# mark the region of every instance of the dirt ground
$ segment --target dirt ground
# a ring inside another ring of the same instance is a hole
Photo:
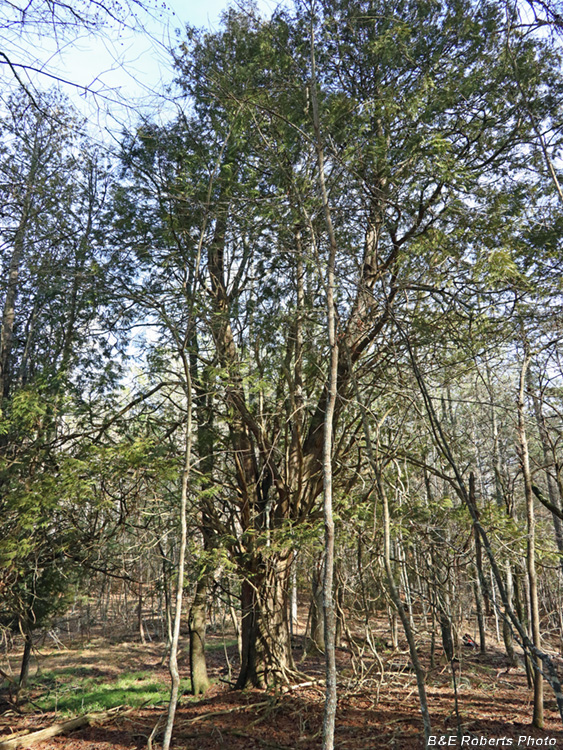
[[[299,671],[306,675],[302,683],[277,693],[252,690],[234,691],[229,683],[225,649],[236,676],[236,646],[223,647],[222,636],[210,634],[209,671],[214,683],[207,696],[197,701],[186,695],[181,699],[176,718],[173,747],[188,750],[251,750],[256,747],[289,750],[316,750],[320,748],[324,691],[322,684],[324,664],[322,656],[308,655],[303,659],[303,639],[295,639],[295,660]],[[535,730],[530,727],[532,707],[523,667],[506,670],[505,656],[494,641],[485,655],[466,650],[455,667],[457,691],[457,711],[451,668],[438,653],[435,668],[428,671],[427,690],[432,723],[438,746],[454,746],[463,747],[510,746],[517,748],[543,746],[563,748],[563,730],[551,689],[546,683],[546,730]],[[406,651],[382,647],[380,661],[365,660],[363,678],[359,680],[358,665],[347,648],[338,649],[339,695],[335,740],[336,749],[373,750],[379,748],[418,749],[423,747],[422,728],[416,684]],[[41,670],[85,669],[105,683],[118,677],[121,673],[148,670],[156,679],[167,680],[167,670],[162,664],[162,644],[154,643],[143,644],[130,640],[95,637],[88,644],[44,645],[35,656]],[[164,724],[166,705],[134,709],[99,726],[90,726],[36,745],[41,750],[135,750],[145,748],[156,723]],[[0,701],[0,740],[14,732],[41,729],[62,720],[59,715],[38,710],[39,692],[30,689],[27,702],[16,708],[5,696]],[[188,676],[185,640],[181,668],[183,676]],[[158,746],[163,733],[157,729],[153,745]]]

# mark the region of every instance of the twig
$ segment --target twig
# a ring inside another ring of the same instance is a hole
[[[153,750],[153,746],[152,743],[159,729],[165,714],[161,714],[152,730],[150,735],[147,741],[147,750]]]

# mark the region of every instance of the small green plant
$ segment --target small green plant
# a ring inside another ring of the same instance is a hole
[[[123,705],[133,707],[162,704],[168,701],[170,688],[165,682],[156,680],[150,672],[139,672],[123,674],[112,680],[96,678],[87,676],[87,670],[79,669],[43,673],[33,686],[48,688],[46,692],[34,701],[44,711],[53,711],[65,714],[72,714],[105,710]],[[181,680],[180,693],[188,692],[190,688],[190,680]]]

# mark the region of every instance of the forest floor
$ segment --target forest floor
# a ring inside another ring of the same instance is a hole
[[[136,638],[91,636],[88,640],[68,642],[48,638],[36,648],[28,690],[17,707],[10,702],[7,688],[0,693],[0,741],[12,733],[37,730],[81,713],[121,706],[134,707],[105,722],[52,738],[36,746],[41,750],[135,750],[145,748],[156,722],[165,720],[168,674],[162,662],[163,646],[157,642],[141,643]],[[316,750],[321,747],[324,662],[322,655],[303,654],[303,639],[296,638],[294,656],[305,683],[277,693],[254,690],[236,691],[229,685],[230,675],[236,675],[237,647],[234,641],[212,632],[208,637],[208,665],[213,684],[206,696],[197,700],[189,695],[187,678],[176,717],[173,748],[188,750],[251,750],[255,749]],[[434,669],[426,659],[428,701],[437,744],[461,747],[510,746],[517,748],[543,746],[563,748],[563,730],[551,689],[546,683],[546,719],[544,731],[531,729],[532,705],[523,667],[506,670],[506,660],[500,646],[492,638],[486,655],[463,648],[461,662],[456,662],[457,710],[451,667],[437,648]],[[339,691],[335,746],[342,750],[374,750],[381,748],[412,750],[423,747],[422,729],[415,678],[405,649],[392,650],[386,642],[383,621],[375,635],[380,660],[373,661],[366,649],[363,680],[358,672],[359,662],[347,648],[338,649]],[[15,669],[18,656],[16,651],[0,660],[2,670]],[[181,676],[188,678],[187,640],[182,642]],[[156,732],[154,742],[157,746],[163,733]]]

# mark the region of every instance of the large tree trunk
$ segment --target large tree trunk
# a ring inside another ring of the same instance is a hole
[[[241,668],[236,687],[241,689],[248,685],[263,688],[269,685],[287,681],[290,673],[294,667],[292,658],[288,608],[289,577],[291,552],[272,553],[266,560],[260,561],[259,571],[243,580],[241,590],[242,618],[242,655]]]
[[[237,690],[250,685],[263,688],[265,686],[263,676],[265,670],[259,655],[258,639],[259,607],[257,600],[257,582],[244,579],[241,585],[241,629],[242,649],[240,670],[236,685]],[[262,681],[259,676],[262,675]]]
[[[232,454],[234,458],[238,493],[237,512],[245,541],[233,548],[233,554],[238,560],[242,577],[241,596],[241,626],[242,648],[241,668],[236,686],[242,688],[248,685],[259,687],[285,680],[292,665],[288,613],[288,590],[290,553],[272,553],[268,545],[263,551],[253,548],[255,533],[265,531],[269,537],[271,527],[284,520],[289,513],[287,489],[273,460],[274,453],[265,433],[248,408],[236,343],[230,321],[230,297],[227,291],[227,271],[225,264],[227,217],[221,213],[217,218],[208,258],[212,304],[214,314],[212,327],[220,365],[229,373],[229,383],[225,395],[229,411],[228,424]],[[221,189],[222,201],[228,201],[230,182],[225,173]],[[274,500],[269,495],[273,484],[277,495]],[[215,514],[214,523],[221,523]],[[260,459],[264,466],[259,469]]]

